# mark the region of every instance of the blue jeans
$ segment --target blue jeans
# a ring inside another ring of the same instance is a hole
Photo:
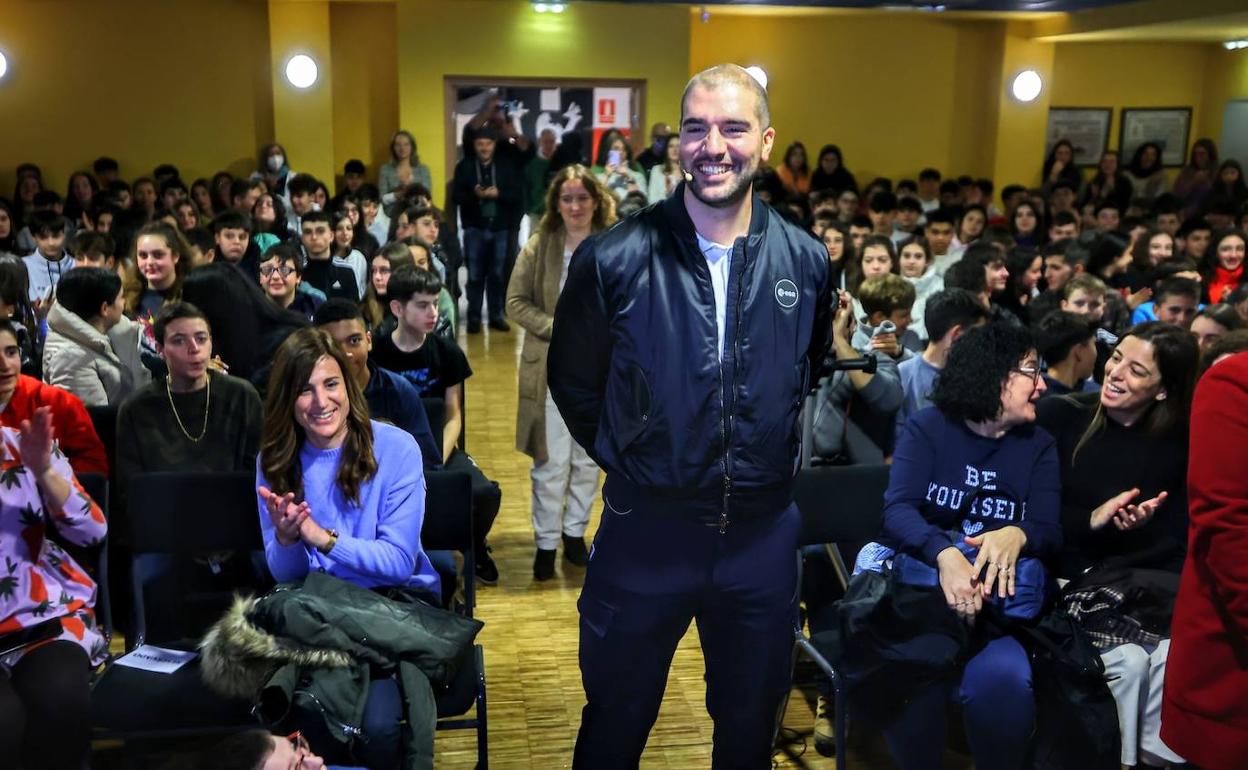
[[[673,654],[691,621],[696,621],[705,661],[708,711],[714,722],[712,768],[728,768],[770,768],[772,737],[778,706],[790,684],[796,572],[795,551],[801,521],[794,505],[773,515],[732,521],[722,535],[714,520],[681,508],[680,503],[629,503],[614,495],[608,478],[603,516],[594,542],[580,601],[580,665],[587,701],[577,739],[573,767],[597,770],[637,767],[660,706]]]
[[[464,249],[468,272],[467,290],[468,304],[467,319],[470,324],[479,324],[482,318],[483,289],[488,298],[490,320],[502,320],[504,315],[505,291],[504,280],[507,258],[508,231],[479,228],[464,228]]]
[[[1019,770],[1023,766],[1028,738],[1034,727],[1035,707],[1029,658],[1023,648],[1013,637],[1001,637],[993,640],[965,665],[960,684],[955,687],[936,685],[927,689],[902,706],[899,715],[884,730],[889,748],[901,770],[940,770],[946,738],[946,707],[952,696],[962,705],[966,733],[977,770]]]

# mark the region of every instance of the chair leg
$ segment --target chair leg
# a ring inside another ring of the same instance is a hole
[[[848,746],[848,724],[847,705],[839,675],[833,675],[831,681],[834,694],[836,753],[836,764],[837,770],[846,770]]]
[[[488,770],[488,728],[486,683],[484,662],[482,649],[479,645],[476,649],[476,657],[478,669],[478,688],[476,708],[477,712],[477,720],[478,770]]]

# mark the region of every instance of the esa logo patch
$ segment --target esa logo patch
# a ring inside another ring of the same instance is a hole
[[[786,279],[780,279],[775,286],[775,298],[777,302],[782,308],[789,309],[793,308],[798,302],[799,294],[796,286],[793,281]]]

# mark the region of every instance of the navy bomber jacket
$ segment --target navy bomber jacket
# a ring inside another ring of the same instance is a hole
[[[748,236],[736,239],[730,256],[722,362],[719,355],[715,303],[710,273],[685,206],[683,184],[669,196],[583,243],[572,257],[567,281],[556,309],[548,360],[549,388],[572,436],[613,479],[626,482],[644,495],[684,501],[699,512],[719,514],[722,528],[733,514],[776,513],[788,504],[800,443],[799,413],[814,367],[828,348],[833,297],[826,251],[808,233],[788,223],[755,196]]]

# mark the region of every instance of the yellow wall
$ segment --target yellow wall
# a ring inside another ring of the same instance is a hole
[[[431,168],[436,200],[446,182],[445,150],[447,110],[443,94],[444,75],[571,78],[644,79],[648,83],[643,125],[660,120],[677,121],[680,95],[689,74],[689,12],[685,6],[572,3],[564,14],[536,14],[525,0],[460,0],[451,4],[437,0],[397,0],[399,112],[401,125],[415,134],[422,158]]]
[[[1203,135],[1205,73],[1208,59],[1217,49],[1214,45],[1197,43],[1117,42],[1083,43],[1056,43],[1052,85],[1052,105],[1064,107],[1112,107],[1114,111],[1109,140],[1109,147],[1117,149],[1119,142],[1120,112],[1123,107],[1193,107],[1191,141]],[[1220,127],[1221,108],[1214,110]]]
[[[268,72],[267,5],[251,0],[174,3],[163,0],[39,0],[0,0],[0,46],[10,62],[9,72],[0,84],[0,195],[13,192],[15,165],[26,160],[42,165],[46,184],[64,195],[69,174],[105,154],[118,158],[126,179],[147,174],[160,162],[176,162],[187,181],[227,168],[238,173],[255,169],[257,148],[273,134],[272,94]]]
[[[780,153],[789,142],[800,139],[813,157],[824,143],[837,144],[862,185],[875,176],[914,177],[923,166],[934,165],[952,173],[988,174],[993,158],[983,152],[986,118],[992,107],[983,81],[996,72],[1001,24],[990,22],[961,22],[898,14],[854,14],[815,12],[807,15],[718,14],[712,9],[709,23],[695,18],[690,27],[690,66],[694,71],[723,61],[761,65],[769,75],[772,113]]]
[[[991,139],[986,145],[994,148],[994,161],[990,178],[994,179],[998,192],[1009,184],[1040,185],[1048,111],[1052,95],[1054,44],[1027,38],[1018,24],[1009,24],[1004,31],[1001,57],[997,63],[998,78],[988,95],[997,105],[997,118],[990,123]],[[1045,85],[1035,100],[1025,103],[1019,101],[1012,96],[1012,82],[1018,74],[1029,69],[1037,72]]]
[[[1215,46],[1209,53],[1206,61],[1205,78],[1205,106],[1200,124],[1200,135],[1220,138],[1226,104],[1229,100],[1248,99],[1248,50],[1227,51],[1219,46]]]
[[[396,11],[393,3],[367,3],[353,2],[330,4],[333,113],[333,172],[340,177],[344,163],[353,158],[363,160],[368,167],[370,176],[375,178],[378,168],[389,159],[388,148],[390,138],[398,126],[398,69],[396,24]]]
[[[294,171],[311,174],[321,180],[331,180],[333,173],[333,141],[334,112],[329,3],[325,0],[294,2],[286,0],[269,0],[269,29],[274,105],[274,137],[285,149],[287,162]],[[287,61],[297,54],[310,55],[318,64],[318,79],[309,87],[300,90],[289,83],[284,74]]]
[[[389,135],[400,125],[414,132],[438,189],[445,182],[446,113],[443,86],[445,75],[576,78],[637,78],[648,83],[643,122],[677,121],[680,91],[692,71],[723,61],[763,65],[771,77],[772,110],[781,148],[798,138],[815,154],[823,143],[838,143],[862,183],[877,175],[912,176],[924,165],[936,165],[949,174],[993,175],[999,187],[1014,181],[1036,182],[1040,162],[1034,139],[1046,123],[1044,100],[1024,111],[1004,97],[1005,78],[1028,59],[1051,68],[1046,99],[1055,106],[1113,106],[1110,146],[1117,146],[1119,109],[1125,106],[1193,106],[1193,136],[1219,136],[1225,101],[1248,96],[1248,53],[1197,43],[1054,43],[1026,40],[1016,24],[903,14],[717,12],[704,24],[689,6],[573,3],[563,15],[535,14],[526,0],[403,0],[372,2],[225,0],[177,4],[164,0],[0,0],[0,48],[9,56],[10,73],[0,84],[0,195],[12,191],[14,166],[27,159],[43,165],[49,185],[63,193],[68,175],[103,153],[119,158],[126,178],[148,173],[160,162],[176,162],[188,180],[226,168],[238,174],[254,169],[256,148],[275,137],[287,144],[294,167],[333,179],[348,158],[361,157],[373,171],[386,160]],[[279,75],[288,47],[308,40],[322,60],[322,80],[312,98],[291,92]],[[56,46],[45,43],[47,29],[56,30]]]

